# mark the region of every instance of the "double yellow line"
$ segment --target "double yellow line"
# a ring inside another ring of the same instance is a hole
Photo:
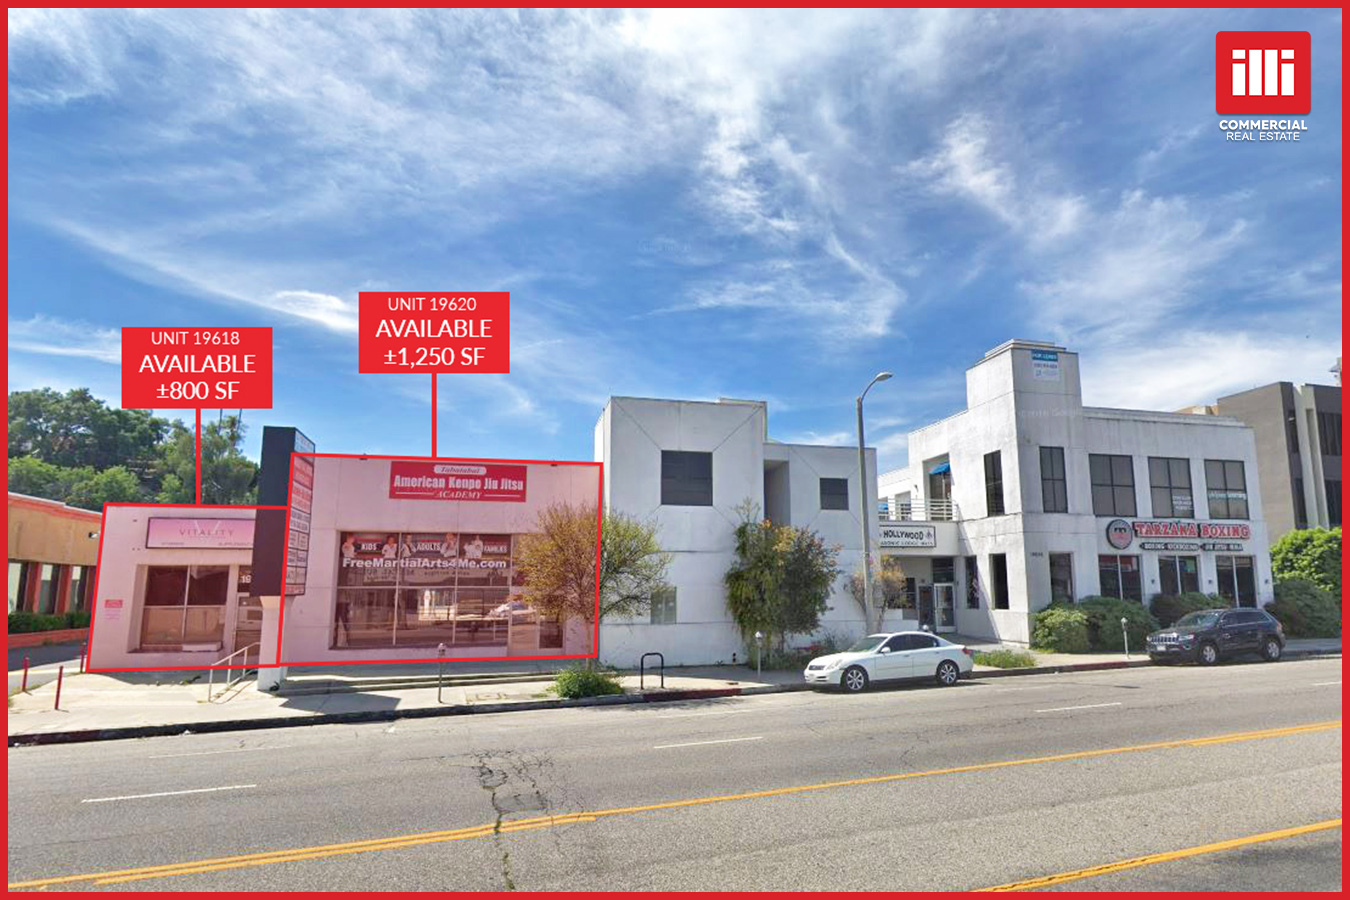
[[[1076,760],[1181,747],[1200,747],[1320,732],[1342,728],[1341,719],[1280,728],[1023,758],[953,767],[689,799],[579,813],[507,821],[464,828],[268,852],[10,883],[8,889],[41,888],[84,881],[102,885],[324,858],[478,838],[569,824],[588,823],[602,818],[807,793],[817,791]]]

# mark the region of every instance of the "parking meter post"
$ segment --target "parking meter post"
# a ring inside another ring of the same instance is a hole
[[[438,645],[437,651],[438,653],[438,683],[437,702],[439,706],[442,702],[444,659],[446,650],[446,646],[443,642]]]
[[[29,655],[25,655],[23,659],[23,671],[21,687],[21,691],[27,693],[28,676],[30,663]]]
[[[756,663],[757,679],[761,677],[762,673],[762,644],[764,636],[762,632],[756,631],[754,636],[756,653]]]
[[[1129,649],[1127,623],[1127,617],[1122,617],[1120,621],[1121,622],[1125,654],[1126,658],[1129,659]]]

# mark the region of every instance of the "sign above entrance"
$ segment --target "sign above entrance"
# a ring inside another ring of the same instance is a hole
[[[908,524],[882,523],[880,527],[880,547],[885,548],[936,548],[936,526],[924,524]]]
[[[426,460],[390,460],[389,499],[404,499],[471,501],[526,502],[527,467],[523,465],[477,462],[457,462]]]
[[[170,518],[150,517],[147,524],[146,548],[239,549],[252,549],[255,525],[254,519],[226,518]]]

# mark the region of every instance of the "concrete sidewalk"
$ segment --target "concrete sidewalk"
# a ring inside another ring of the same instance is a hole
[[[648,673],[641,689],[636,672],[620,677],[626,694],[564,701],[548,692],[552,673],[545,665],[461,667],[449,674],[438,703],[434,667],[387,667],[373,672],[364,668],[301,672],[288,679],[286,693],[272,694],[257,691],[251,677],[221,693],[218,673],[215,695],[209,700],[206,672],[79,674],[65,679],[59,710],[53,708],[56,686],[49,684],[11,698],[8,721],[9,746],[307,725],[385,721],[401,718],[469,714],[513,710],[670,701],[809,689],[798,670],[756,672],[743,666],[674,668],[668,671],[662,688],[658,676]],[[1034,668],[1010,669],[976,666],[974,677],[998,677],[1152,665],[1141,654],[1046,654],[1033,652],[1038,662]],[[1290,640],[1287,656],[1340,655],[1340,639],[1320,641]],[[972,649],[995,649],[998,645],[984,644]]]

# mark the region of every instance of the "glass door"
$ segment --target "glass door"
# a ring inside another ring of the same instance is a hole
[[[956,631],[955,606],[955,584],[949,583],[941,583],[933,586],[936,621],[936,632],[952,632]]]

